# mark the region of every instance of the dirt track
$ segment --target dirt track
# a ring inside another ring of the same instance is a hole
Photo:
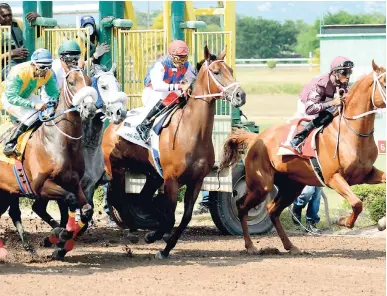
[[[0,264],[0,283],[2,295],[67,295],[71,293],[79,295],[252,295],[385,295],[385,280],[386,276],[385,261],[385,238],[355,237],[344,236],[338,237],[314,237],[303,235],[292,235],[291,239],[301,249],[313,253],[309,255],[291,256],[285,253],[276,234],[253,238],[259,248],[279,248],[280,254],[249,256],[243,252],[243,239],[239,237],[230,237],[220,236],[214,227],[191,227],[184,236],[173,252],[170,259],[162,261],[154,259],[154,253],[165,244],[146,245],[141,238],[138,245],[129,245],[122,230],[108,228],[99,226],[83,236],[82,240],[63,262],[53,261],[49,258],[52,249],[38,248],[39,262],[31,263],[28,254],[21,248],[17,235],[11,231],[6,232],[7,240],[6,244],[11,254],[10,262]],[[33,219],[24,223],[36,247],[47,233],[35,232],[37,228],[49,231],[37,220]],[[0,222],[0,229],[12,225],[8,218],[3,218]],[[125,251],[125,243],[129,247]]]

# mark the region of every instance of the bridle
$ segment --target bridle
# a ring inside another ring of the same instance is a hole
[[[234,95],[237,89],[240,85],[240,83],[236,81],[226,86],[224,86],[215,78],[214,74],[209,67],[211,64],[218,63],[223,63],[226,61],[222,60],[216,60],[211,63],[210,63],[206,60],[203,66],[204,66],[208,76],[208,90],[209,94],[205,95],[201,95],[191,96],[189,97],[198,98],[206,98],[210,97],[212,98],[214,97],[223,98],[227,101],[231,102],[231,99]],[[216,93],[211,93],[210,88],[210,77],[215,84],[220,92]],[[229,89],[232,89],[232,92],[230,93]]]
[[[374,129],[370,132],[365,134],[357,132],[354,128],[350,125],[348,120],[356,120],[363,117],[376,113],[380,114],[384,112],[385,112],[385,108],[378,108],[375,104],[375,99],[374,99],[377,87],[380,92],[384,103],[386,103],[386,92],[383,88],[379,80],[382,77],[386,75],[386,72],[384,72],[379,75],[378,76],[376,72],[373,72],[373,83],[371,100],[374,107],[374,109],[354,116],[349,117],[345,116],[344,111],[345,113],[345,102],[343,102],[343,111],[342,116],[344,119],[344,121],[352,132],[354,132],[357,136],[362,137],[366,137],[370,136],[374,133]]]

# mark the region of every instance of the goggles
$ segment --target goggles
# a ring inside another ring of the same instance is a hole
[[[348,78],[349,78],[352,73],[352,69],[348,68],[349,69],[341,69],[337,71],[339,74]]]
[[[172,58],[173,63],[183,63],[187,61],[188,60],[188,56],[184,55],[186,56],[183,56],[173,55]]]
[[[44,70],[48,70],[52,68],[52,64],[40,64],[36,63],[35,65],[37,68],[38,69],[43,71]]]
[[[80,58],[80,54],[73,55],[67,54],[66,55],[62,55],[61,58],[66,62],[78,62]]]

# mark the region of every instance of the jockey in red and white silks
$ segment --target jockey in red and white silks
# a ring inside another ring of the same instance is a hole
[[[153,123],[155,115],[162,111],[165,107],[170,106],[179,102],[179,98],[189,86],[197,74],[195,68],[187,61],[189,50],[185,42],[179,40],[175,40],[168,46],[168,55],[162,57],[158,60],[155,63],[148,72],[144,80],[145,88],[142,97],[142,101],[145,106],[154,106],[152,108],[144,120],[137,128],[138,133],[143,140],[147,142],[149,135],[149,131]],[[187,80],[187,83],[182,83],[182,79]]]

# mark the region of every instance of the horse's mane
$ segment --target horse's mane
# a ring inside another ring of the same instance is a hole
[[[374,72],[369,73],[371,74],[364,74],[360,79],[355,82],[355,83],[350,89],[349,95],[352,95],[356,90],[357,92],[357,88],[359,88],[360,84]],[[380,67],[381,74],[382,73],[386,71],[387,70],[383,67]]]

